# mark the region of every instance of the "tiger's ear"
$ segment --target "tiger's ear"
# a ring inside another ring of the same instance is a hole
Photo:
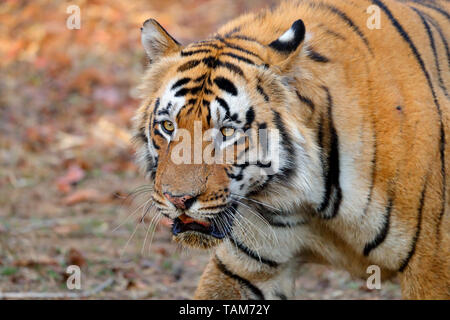
[[[141,28],[141,41],[143,46],[150,61],[150,62],[154,62],[164,56],[181,50],[181,44],[172,37],[156,20],[152,19],[147,19],[143,24]]]
[[[269,48],[270,47],[273,54],[271,63],[279,67],[283,71],[289,68],[291,64],[301,48],[300,44],[302,43],[305,37],[305,25],[301,19],[295,21],[289,29],[283,33],[280,37],[269,44]]]

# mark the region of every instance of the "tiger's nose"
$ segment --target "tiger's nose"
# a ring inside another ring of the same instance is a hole
[[[164,193],[164,196],[173,204],[179,209],[183,209],[186,210],[190,208],[195,201],[197,197],[190,195],[173,195],[169,193]]]

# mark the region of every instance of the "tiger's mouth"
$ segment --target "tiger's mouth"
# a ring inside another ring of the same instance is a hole
[[[227,236],[231,233],[232,225],[232,218],[228,215],[221,215],[219,214],[217,218],[204,221],[196,220],[183,214],[181,216],[174,219],[172,226],[172,232],[175,241],[187,246],[201,248],[210,248],[217,245]]]

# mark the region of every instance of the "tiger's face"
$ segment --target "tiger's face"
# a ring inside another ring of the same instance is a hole
[[[246,204],[241,201],[250,195],[262,192],[272,183],[280,182],[293,172],[294,146],[287,137],[294,134],[289,130],[279,111],[287,108],[295,96],[283,82],[276,66],[272,68],[267,64],[278,62],[280,66],[288,60],[289,53],[296,50],[304,35],[304,25],[295,24],[286,33],[284,43],[281,38],[267,46],[231,35],[216,38],[184,47],[179,44],[154,20],[147,20],[142,29],[142,41],[151,62],[142,87],[143,102],[136,117],[137,138],[140,161],[153,183],[152,199],[161,214],[173,220],[172,232],[175,240],[185,245],[206,248],[216,245],[232,231],[235,220],[239,218],[238,206]]]

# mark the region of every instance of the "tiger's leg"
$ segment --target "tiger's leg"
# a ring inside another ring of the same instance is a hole
[[[193,299],[209,300],[207,299],[223,299],[227,300],[238,299],[287,299],[293,296],[294,292],[295,263],[286,263],[277,267],[276,270],[268,271],[248,272],[238,261],[232,266],[227,264],[216,254],[210,260],[201,278]]]

